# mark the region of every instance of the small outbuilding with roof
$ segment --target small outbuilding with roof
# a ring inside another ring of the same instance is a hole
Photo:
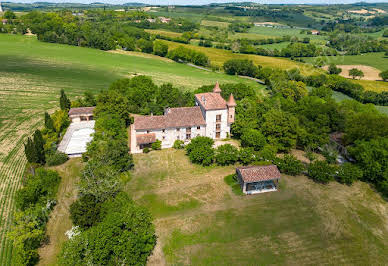
[[[278,182],[281,176],[281,175],[276,165],[266,165],[264,166],[248,166],[236,168],[236,174],[241,186],[242,190],[244,194],[253,194],[274,191],[276,191],[278,186]]]

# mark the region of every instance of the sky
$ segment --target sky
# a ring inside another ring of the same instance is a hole
[[[5,0],[3,1],[14,2],[26,3],[39,2],[52,2],[61,3],[65,2],[78,3],[84,3],[101,2],[115,4],[121,4],[131,2],[136,2],[148,4],[153,5],[200,5],[212,3],[238,2],[254,2],[264,4],[347,4],[356,2],[360,2],[362,0],[254,0],[250,1],[220,0],[196,0],[192,1],[182,0],[32,0]],[[388,3],[388,0],[363,0],[363,2],[373,3],[374,2],[381,2]]]

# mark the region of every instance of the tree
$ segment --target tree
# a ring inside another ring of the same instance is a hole
[[[44,144],[45,144],[40,130],[36,129],[33,136],[33,142],[37,158],[37,163],[44,165],[45,163],[45,155]]]
[[[216,150],[215,159],[216,163],[220,165],[229,165],[233,164],[237,161],[239,157],[239,153],[237,148],[230,144],[223,144],[225,145],[220,145]]]
[[[332,64],[329,65],[328,70],[329,74],[340,74],[342,71],[342,69],[337,67],[336,65],[332,63]]]
[[[212,146],[214,143],[213,139],[212,139],[208,137],[200,136],[196,136],[198,137],[193,138],[190,143],[186,146],[186,151],[188,155],[191,162],[205,166],[207,166],[213,163],[214,155],[214,148],[213,150]]]
[[[61,89],[60,94],[60,106],[61,110],[69,110],[71,106],[71,102],[67,97],[63,89]]]
[[[266,139],[264,135],[258,130],[254,129],[248,129],[244,130],[242,135],[241,136],[241,143],[243,147],[252,147],[255,149],[254,150],[258,151],[263,148],[266,143]]]
[[[16,16],[14,12],[10,10],[6,10],[8,11],[5,11],[3,16],[5,20],[6,19],[10,19],[8,20],[16,19]]]
[[[74,225],[79,227],[84,230],[89,228],[97,224],[101,220],[100,218],[101,204],[103,203],[97,201],[96,197],[90,194],[85,194],[87,195],[83,195],[73,203],[71,204],[70,209],[70,217]]]
[[[223,65],[223,68],[226,74],[233,75],[240,75],[252,77],[256,77],[258,73],[259,69],[258,67],[254,65],[252,61],[247,59],[229,59],[231,60],[227,60]]]
[[[299,160],[294,156],[290,154],[285,154],[283,158],[280,158],[276,160],[276,164],[279,168],[282,173],[285,173],[289,175],[295,176],[301,174],[304,169],[304,167],[301,161]]]
[[[245,148],[241,148],[239,152],[239,160],[243,165],[247,165],[254,161],[256,156],[255,157],[255,153],[253,147],[247,147]]]
[[[383,79],[381,80],[386,81],[388,80],[388,70],[384,71],[380,73],[379,72],[379,76]]]
[[[183,149],[184,147],[184,141],[180,140],[175,140],[173,146],[174,149]]]
[[[55,131],[54,124],[52,119],[48,113],[46,111],[45,114],[45,126],[48,130],[53,131]]]
[[[167,55],[168,51],[168,45],[165,44],[161,41],[156,40],[155,42],[154,40],[153,53],[156,55],[164,57]]]
[[[24,149],[27,160],[30,163],[36,163],[38,162],[38,158],[34,144],[32,139],[30,138],[28,138],[26,143],[24,145]]]
[[[330,165],[325,161],[321,161],[317,160],[312,163],[308,166],[308,176],[317,182],[326,184],[327,183],[328,183],[334,179],[335,169],[334,167]]]
[[[296,146],[297,135],[298,125],[298,119],[293,115],[274,108],[269,111],[263,116],[264,122],[261,128],[263,133],[267,138],[268,143],[275,146],[282,151],[288,151]]]
[[[146,53],[152,53],[153,51],[153,42],[148,40],[146,40],[142,38],[137,41],[137,45],[141,51],[141,52]]]
[[[354,68],[353,68],[349,70],[349,75],[352,76],[353,80],[354,79],[357,77],[359,77],[360,79],[365,76],[364,75],[364,74],[361,70]]]
[[[145,208],[134,203],[126,193],[120,193],[115,198],[111,199],[104,203],[101,209],[102,221],[96,225],[65,242],[59,257],[59,265],[69,265],[145,265],[148,257],[151,253],[156,243],[156,237],[151,215]]]
[[[350,163],[343,163],[345,164],[341,165],[339,169],[337,174],[337,178],[338,182],[345,184],[350,185],[355,181],[361,179],[363,175],[363,171],[356,165],[354,165]]]

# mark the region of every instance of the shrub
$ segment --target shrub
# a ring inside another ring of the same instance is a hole
[[[151,148],[154,150],[161,150],[161,146],[162,142],[160,140],[156,140],[153,144],[152,142]]]
[[[183,149],[184,147],[184,141],[180,140],[175,140],[174,145],[173,143],[173,148],[176,149]]]
[[[351,185],[353,182],[362,178],[363,174],[362,170],[357,166],[350,163],[344,163],[339,169],[338,173],[337,174],[337,178],[338,182],[349,185]]]
[[[147,147],[146,147],[144,148],[143,149],[143,153],[149,153],[150,151],[151,150]]]
[[[226,74],[233,75],[240,75],[252,77],[256,77],[258,73],[259,69],[258,67],[254,65],[252,61],[247,59],[230,59],[224,63],[223,68]]]
[[[327,183],[333,180],[334,175],[335,171],[335,168],[327,163],[326,161],[315,161],[308,166],[308,176],[314,180],[315,181],[321,183]]]
[[[59,182],[60,182],[60,177],[56,171],[46,170],[42,168],[37,168],[34,176],[29,176],[24,187],[16,192],[16,198],[15,196],[16,205],[19,209],[24,210],[31,206],[39,203],[46,204],[48,199],[53,199],[55,196]]]
[[[67,154],[58,151],[54,151],[56,152],[49,153],[46,158],[46,162],[48,166],[55,166],[60,165],[66,162],[69,158]]]
[[[330,74],[337,74],[341,73],[342,69],[335,66],[337,65],[334,64],[330,64],[328,68],[329,75]]]
[[[205,166],[207,166],[213,163],[214,155],[214,150],[212,146],[214,142],[211,138],[202,136],[198,136],[198,137],[193,138],[190,143],[186,146],[186,151],[188,155],[191,162]]]
[[[97,201],[97,199],[92,194],[88,194],[82,196],[73,203],[70,207],[70,216],[74,225],[78,226],[82,229],[86,229],[96,224],[100,221],[100,217],[101,203]]]
[[[294,176],[297,175],[301,174],[304,169],[303,163],[294,156],[290,154],[285,154],[283,158],[282,159],[278,158],[276,161],[276,163],[282,173],[283,173]]]
[[[255,156],[254,149],[251,147],[247,147],[245,148],[241,148],[239,152],[239,160],[243,165],[247,165],[254,161],[255,160]]]
[[[266,144],[263,148],[258,154],[261,160],[270,161],[271,161],[275,160],[277,151],[277,148],[274,146]]]
[[[386,70],[380,73],[379,74],[380,77],[385,81],[387,81],[388,79],[388,70]]]
[[[153,50],[154,54],[160,56],[165,57],[167,55],[168,51],[168,45],[167,45],[160,41],[156,40],[153,45]]]
[[[219,146],[216,151],[215,160],[217,164],[222,165],[228,165],[233,164],[236,162],[237,162],[239,155],[238,149],[232,145],[230,144],[226,144]]]
[[[266,143],[266,139],[264,135],[258,130],[254,129],[247,129],[245,130],[244,130],[241,136],[241,143],[243,147],[252,147],[257,151],[263,148]]]

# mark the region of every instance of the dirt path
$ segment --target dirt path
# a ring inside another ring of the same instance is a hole
[[[54,168],[54,169],[58,171],[61,177],[61,183],[58,190],[57,199],[57,204],[51,214],[47,226],[47,234],[49,238],[49,242],[41,248],[39,250],[39,254],[41,258],[38,265],[55,265],[57,256],[63,243],[67,238],[65,232],[72,227],[69,210],[71,204],[75,201],[77,194],[76,184],[78,181],[79,172],[82,167],[82,163],[80,158],[74,158],[62,165]]]

